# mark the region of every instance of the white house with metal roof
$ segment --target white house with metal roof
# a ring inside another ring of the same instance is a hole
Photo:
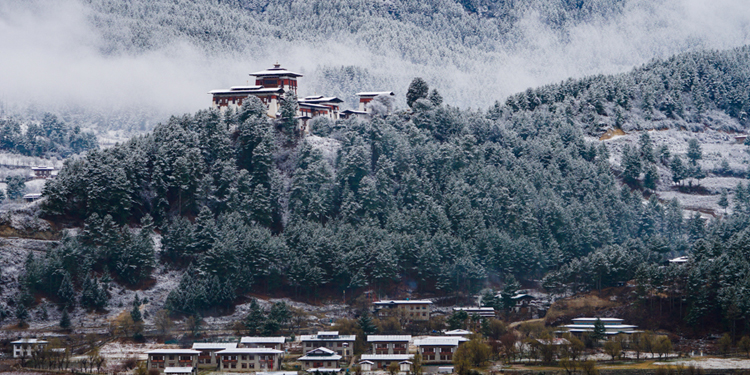
[[[584,317],[580,318],[571,319],[574,323],[562,326],[568,331],[575,334],[587,333],[594,332],[594,328],[597,320],[600,320],[603,324],[606,335],[615,335],[621,333],[631,334],[637,332],[636,330],[637,326],[623,324],[623,319],[617,318],[605,318]]]
[[[146,353],[148,357],[147,364],[148,369],[157,369],[161,374],[165,372],[166,368],[183,367],[193,368],[192,373],[197,373],[197,362],[200,351],[189,349],[177,349],[167,348],[165,349],[158,349],[149,351]]]
[[[378,369],[380,370],[387,369],[390,364],[395,362],[400,365],[403,362],[409,362],[409,366],[414,356],[413,354],[364,354],[360,356],[362,361],[368,361],[372,362],[372,369]],[[400,371],[409,371],[409,369],[405,370]]]
[[[372,354],[407,354],[408,352],[409,343],[411,340],[411,335],[367,335],[367,342],[372,345]]]
[[[393,316],[411,321],[429,321],[432,301],[426,300],[381,300],[379,301],[373,302],[374,312],[378,317],[388,317]]]
[[[240,339],[239,347],[256,348],[268,348],[272,349],[283,350],[283,348],[286,338],[282,336],[270,337],[253,337],[247,336]]]
[[[340,335],[338,331],[320,331],[315,335],[301,335],[300,338],[303,354],[306,354],[313,349],[323,347],[331,350],[347,359],[352,356],[353,352],[354,343],[356,339],[356,335]]]
[[[281,357],[283,351],[274,349],[264,348],[233,348],[220,351],[216,353],[220,361],[220,369],[221,371],[236,372],[278,371],[281,367]]]
[[[218,351],[236,348],[238,344],[236,343],[203,343],[197,342],[192,345],[192,349],[201,352],[198,356],[198,368],[219,368],[219,360],[216,354]]]
[[[301,357],[297,360],[303,363],[303,368],[309,372],[314,372],[315,370],[326,369],[340,369],[339,362],[343,357],[334,351],[324,347],[319,347],[306,352],[304,356]]]
[[[460,336],[431,336],[415,340],[414,344],[417,348],[417,350],[422,356],[423,363],[427,364],[452,362],[453,358],[453,354],[461,343],[468,341],[467,338]]]
[[[31,357],[34,353],[42,350],[48,345],[48,341],[40,339],[32,338],[24,338],[11,342],[13,346],[13,358],[24,358]]]

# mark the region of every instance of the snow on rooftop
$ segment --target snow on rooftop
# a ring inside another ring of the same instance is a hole
[[[382,301],[377,301],[372,304],[378,305],[399,304],[431,304],[434,302],[427,300],[380,300]]]
[[[367,342],[385,342],[406,341],[411,341],[411,335],[367,335]]]
[[[262,348],[230,348],[224,350],[218,351],[217,354],[231,354],[235,353],[242,354],[279,354],[284,352],[276,349]]]
[[[373,91],[375,92],[360,92],[355,94],[356,96],[365,97],[383,95],[395,96],[395,93],[391,91],[379,91],[377,92]]]
[[[237,347],[237,343],[193,343],[192,349],[196,350],[209,349],[224,349],[235,348]]]
[[[242,337],[240,341],[240,342],[244,344],[247,343],[276,343],[283,344],[285,341],[285,337],[281,336],[277,337]]]
[[[362,360],[377,361],[405,361],[413,358],[415,356],[412,354],[362,354],[361,357]]]
[[[414,346],[431,346],[433,345],[438,346],[457,346],[461,342],[468,341],[466,338],[458,336],[451,337],[443,336],[428,336],[428,337],[416,340],[415,339]]]

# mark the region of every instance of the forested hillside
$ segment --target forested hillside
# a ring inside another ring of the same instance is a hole
[[[0,133],[2,137],[0,141],[0,150],[7,151],[24,155],[49,158],[54,157],[63,158],[98,147],[98,143],[94,134],[82,131],[78,126],[72,127],[61,121],[54,115],[47,113],[39,123],[22,123],[14,118],[0,119]]]
[[[31,293],[42,293],[63,305],[76,304],[95,310],[107,307],[101,285],[112,280],[137,287],[145,287],[157,261],[185,272],[165,303],[170,312],[182,314],[221,312],[248,292],[282,292],[304,297],[324,291],[345,291],[354,295],[366,288],[386,292],[398,285],[409,285],[420,295],[476,292],[489,281],[513,284],[513,280],[544,280],[545,287],[554,294],[603,288],[636,278],[642,298],[663,294],[686,301],[683,319],[696,326],[722,318],[737,322],[746,320],[750,266],[747,261],[750,187],[737,186],[730,216],[708,223],[697,214],[686,220],[678,201],[660,202],[636,183],[623,184],[612,168],[607,147],[585,135],[602,131],[598,123],[617,116],[633,121],[631,128],[659,128],[663,122],[701,124],[710,113],[722,113],[739,129],[746,125],[747,91],[740,90],[747,77],[747,47],[724,52],[689,53],[649,64],[624,75],[592,77],[526,91],[484,111],[460,110],[445,103],[437,90],[410,90],[410,110],[334,123],[319,117],[310,122],[311,135],[297,134],[292,110],[278,120],[270,121],[260,100],[246,100],[238,112],[203,111],[170,119],[149,133],[108,149],[91,151],[83,158],[68,160],[57,178],[46,185],[42,209],[49,219],[83,227],[42,258],[29,257],[18,301],[32,305]],[[646,135],[632,153],[646,162],[659,160]],[[658,267],[668,257],[689,253],[693,263],[687,267]],[[161,235],[161,248],[157,250],[149,234],[156,229]],[[295,102],[289,98],[283,108],[294,108]]]

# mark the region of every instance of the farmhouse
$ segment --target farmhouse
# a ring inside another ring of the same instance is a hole
[[[400,355],[408,353],[408,346],[411,339],[411,335],[367,335],[367,342],[372,344],[372,354],[387,354],[391,355],[398,354]]]
[[[198,356],[198,368],[215,368],[219,367],[219,360],[216,354],[219,351],[229,349],[233,349],[237,347],[237,343],[193,343],[192,349],[201,352]]]
[[[410,321],[425,321],[429,320],[432,301],[426,300],[381,300],[373,303],[374,308],[374,312],[379,318],[393,316],[406,319]]]
[[[48,344],[47,340],[43,340],[34,338],[24,338],[10,343],[13,345],[13,358],[23,358],[30,357],[36,352],[42,351]]]
[[[321,331],[314,335],[302,335],[300,338],[303,354],[306,354],[316,348],[326,348],[347,359],[351,357],[356,337],[355,335],[339,335],[339,331]]]
[[[220,351],[216,353],[220,358],[220,370],[224,371],[237,372],[275,371],[279,370],[281,365],[281,357],[282,351],[274,349],[260,348],[234,348]]]
[[[170,372],[175,370],[171,368],[180,367],[186,367],[192,369],[190,373],[196,373],[199,351],[190,349],[158,349],[147,352],[148,359],[147,364],[148,369],[156,369],[161,373],[165,373],[166,369],[170,367]]]

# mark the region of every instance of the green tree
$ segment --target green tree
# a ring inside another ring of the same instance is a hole
[[[415,77],[412,81],[409,86],[406,96],[408,106],[412,108],[413,104],[419,99],[428,98],[429,88],[426,82],[420,77]]]
[[[688,170],[684,165],[680,156],[678,155],[674,155],[670,164],[670,168],[672,173],[672,181],[675,183],[681,183],[681,181],[688,177]]]
[[[362,332],[366,335],[374,334],[377,330],[377,328],[373,322],[372,318],[369,313],[370,312],[365,311],[358,320],[358,325]]]
[[[690,165],[694,167],[697,165],[698,160],[702,159],[702,149],[699,142],[696,138],[691,138],[688,142],[688,146],[687,155]]]
[[[720,352],[725,356],[728,354],[731,349],[732,345],[732,341],[731,336],[727,333],[725,333],[717,342],[717,346]]]
[[[142,321],[142,315],[140,311],[140,308],[141,304],[137,294],[137,292],[133,301],[132,308],[130,314],[133,321],[133,322],[137,323]]]
[[[293,142],[299,137],[298,130],[297,112],[299,107],[296,95],[292,90],[286,92],[282,98],[280,106],[280,124],[282,132],[287,135],[287,139],[289,142]]]
[[[258,335],[261,331],[265,322],[265,318],[263,312],[258,304],[256,299],[252,298],[250,306],[250,311],[245,318],[243,322],[248,331],[249,335]]]
[[[69,329],[71,326],[71,321],[66,307],[65,309],[64,307],[61,318],[59,322],[59,326],[63,329]]]
[[[465,328],[466,322],[469,318],[468,313],[463,310],[458,310],[460,311],[455,311],[448,317],[447,322],[451,330],[460,329]]]
[[[5,178],[6,186],[6,190],[5,195],[7,198],[12,200],[21,198],[25,194],[26,186],[24,177],[19,175],[14,176],[9,176]]]
[[[593,331],[591,335],[593,342],[597,342],[604,339],[605,337],[605,331],[606,333],[605,327],[601,319],[597,318],[595,322],[594,323],[594,327]]]
[[[720,197],[717,203],[720,207],[726,211],[726,209],[729,205],[728,195],[726,189],[722,189]]]

